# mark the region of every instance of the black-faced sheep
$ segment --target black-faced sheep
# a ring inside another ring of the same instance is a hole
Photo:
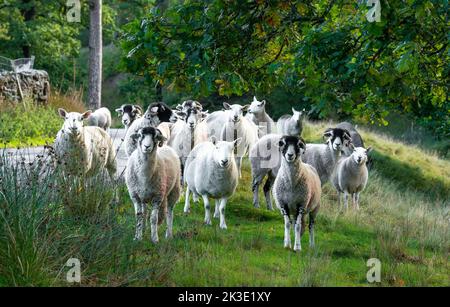
[[[292,222],[294,226],[295,239],[294,248],[295,251],[301,251],[301,237],[304,232],[305,224],[305,216],[309,213],[309,223],[310,247],[314,247],[314,225],[316,216],[320,207],[321,189],[321,183],[318,175],[315,169],[310,165],[302,162],[302,155],[301,151],[305,151],[306,146],[304,140],[298,137],[292,136],[283,136],[280,141],[279,145],[282,157],[281,165],[274,183],[273,189],[273,193],[276,204],[284,216],[285,227],[284,244],[284,248],[291,248],[290,232]]]

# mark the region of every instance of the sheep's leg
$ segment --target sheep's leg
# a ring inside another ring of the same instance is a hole
[[[204,221],[206,225],[210,225],[212,224],[211,220],[210,205],[208,197],[206,195],[202,195],[204,203],[205,213],[205,219]]]
[[[315,246],[315,238],[314,231],[315,219],[318,210],[314,210],[309,213],[309,243],[311,248],[314,248]]]
[[[190,198],[189,200],[190,195],[190,191],[188,186],[186,186],[185,200],[184,213],[186,213],[186,214],[190,212]],[[195,196],[195,193],[194,194]]]
[[[135,240],[137,241],[142,240],[143,235],[143,231],[145,224],[145,209],[144,211],[145,205],[141,203],[138,199],[134,198],[132,198],[133,203],[135,208],[136,224],[136,229],[134,241]]]
[[[151,226],[151,238],[153,243],[157,243],[159,241],[158,234],[158,218],[160,206],[155,204],[154,204],[152,208],[150,220]]]
[[[304,227],[302,221],[303,223],[303,213],[300,212],[294,221],[295,223],[294,228],[295,238],[294,247],[294,251],[301,251],[301,237],[302,231],[300,230]]]
[[[338,195],[338,208],[341,209],[341,204],[342,206],[341,201],[341,196],[342,198],[341,193],[340,191],[337,191]]]
[[[348,209],[348,198],[349,196],[347,192],[344,192],[344,207],[347,212]]]
[[[240,178],[242,178],[241,169],[242,157],[240,157],[236,156],[235,159],[238,171],[239,177]]]
[[[255,178],[254,177],[252,186],[253,196],[253,204],[255,208],[259,208],[260,207],[259,202],[259,193],[258,195],[259,189],[259,185],[261,184],[261,180],[258,179],[260,178]]]
[[[267,209],[269,210],[273,210],[273,208],[271,198],[271,189],[275,179],[273,175],[270,172],[263,188],[266,201]]]
[[[168,206],[167,210],[166,221],[167,226],[166,233],[166,238],[172,238],[173,236],[173,207],[169,206]]]
[[[284,247],[287,248],[291,248],[291,241],[290,236],[291,226],[291,222],[289,216],[290,215],[285,214],[284,217],[285,226],[284,243]]]
[[[358,192],[359,193],[355,193],[355,198],[356,210],[359,210],[360,209],[359,204],[360,193]]]
[[[198,203],[199,201],[199,195],[197,193],[193,192],[193,199],[194,203]]]
[[[220,228],[223,229],[227,229],[227,226],[225,220],[225,211],[227,200],[227,198],[222,198],[220,201]],[[216,203],[216,207],[217,209],[217,205]]]
[[[212,217],[216,218],[219,218],[220,214],[220,199],[216,199],[215,202],[215,209],[214,216]]]

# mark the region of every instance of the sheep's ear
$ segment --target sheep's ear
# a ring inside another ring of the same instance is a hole
[[[209,111],[208,110],[201,113],[201,118],[204,119],[209,115]]]
[[[215,136],[211,136],[210,139],[210,140],[213,144],[214,145],[218,144],[217,143],[217,138]]]
[[[224,101],[223,106],[225,110],[230,110],[231,108],[231,107],[226,101],[225,103]]]
[[[253,98],[253,102],[257,102],[258,101],[255,95]]]
[[[152,107],[149,109],[150,115],[157,115],[158,111],[158,106],[153,106],[155,107]]]
[[[123,115],[123,108],[121,107],[114,110],[116,111],[114,112],[118,113],[119,116]]]
[[[279,147],[281,151],[282,147],[284,147],[286,143],[285,142],[283,138],[281,138],[278,143],[278,147]]]
[[[63,108],[59,108],[58,111],[59,115],[63,118],[65,118],[67,114],[67,113]]]
[[[200,102],[197,101],[193,102],[195,103],[196,107],[198,110],[202,110],[203,108],[203,107]]]
[[[233,142],[235,147],[239,146],[242,142],[242,138],[238,138]]]
[[[370,145],[366,150],[367,155],[368,154],[373,151],[373,149]]]
[[[82,118],[85,119],[89,118],[91,116],[92,112],[93,111],[89,110],[87,111],[82,114]]]
[[[245,106],[241,106],[243,107],[241,108],[243,112],[246,112],[250,106],[251,105],[243,105]]]
[[[331,128],[329,128],[324,132],[323,137],[325,138],[329,138],[333,136],[333,129]]]
[[[262,100],[260,104],[260,106],[265,106],[266,102],[265,100]]]
[[[178,116],[183,118],[186,117],[187,114],[185,112],[181,111],[177,111],[174,113]]]

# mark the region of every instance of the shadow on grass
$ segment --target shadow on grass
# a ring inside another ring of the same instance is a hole
[[[399,161],[389,156],[378,151],[374,151],[371,155],[373,162],[373,168],[384,177],[395,182],[400,188],[413,191],[421,194],[426,198],[436,202],[448,200],[450,197],[450,186],[445,182],[438,178],[425,175],[421,168],[417,166]]]

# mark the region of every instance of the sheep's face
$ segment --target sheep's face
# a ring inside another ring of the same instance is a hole
[[[279,143],[279,147],[283,157],[288,163],[292,163],[298,159],[299,157],[301,160],[301,155],[305,154],[306,149],[306,145],[304,140],[300,137],[292,136],[284,136],[280,139]]]
[[[371,150],[371,148],[366,149],[362,147],[355,147],[351,156],[352,158],[357,164],[362,165],[366,163],[368,158],[367,156],[368,154]]]
[[[178,110],[186,113],[189,111],[187,110],[195,109],[198,111],[202,111],[203,108],[200,102],[192,100],[186,100],[188,101],[184,101],[178,108]]]
[[[223,105],[225,109],[225,110],[229,111],[229,121],[236,123],[240,121],[242,119],[243,115],[244,111],[245,113],[249,107],[249,105],[242,106],[238,104],[230,105],[228,103],[224,102]]]
[[[328,143],[334,151],[341,151],[343,147],[351,143],[351,139],[350,134],[346,129],[336,128],[330,128],[325,131],[324,136],[322,137],[327,138],[326,143]]]
[[[265,100],[261,101],[258,101],[256,97],[254,97],[253,100],[248,109],[248,113],[259,114],[263,113],[265,110],[265,106],[266,102]]]
[[[121,120],[122,124],[126,127],[128,127],[133,123],[136,118],[142,114],[142,109],[138,106],[133,105],[129,104],[125,104],[120,107],[120,108],[116,109],[116,111],[121,118]]]
[[[156,128],[152,127],[145,127],[141,129],[136,133],[131,135],[131,138],[137,141],[140,149],[144,154],[148,154],[153,152],[158,146],[161,147],[166,139],[162,134],[160,130]]]
[[[232,159],[234,159],[234,148],[240,144],[242,139],[240,138],[236,139],[234,142],[218,141],[217,141],[215,137],[212,137],[211,140],[215,147],[214,150],[213,154],[213,158],[216,164],[223,168],[226,168],[230,166],[232,162]]]
[[[177,112],[177,115],[185,121],[188,125],[190,129],[195,129],[196,125],[197,127],[198,122],[200,122],[202,118],[202,112],[200,111],[196,108],[190,108],[192,109],[188,109],[186,112],[182,111]]]
[[[80,134],[83,127],[84,126],[83,121],[89,117],[92,113],[90,110],[82,114],[81,114],[77,112],[71,112],[69,113],[65,111],[66,110],[60,108],[58,111],[60,116],[64,118],[64,122],[62,130],[66,133],[70,135],[74,135],[76,136]]]

